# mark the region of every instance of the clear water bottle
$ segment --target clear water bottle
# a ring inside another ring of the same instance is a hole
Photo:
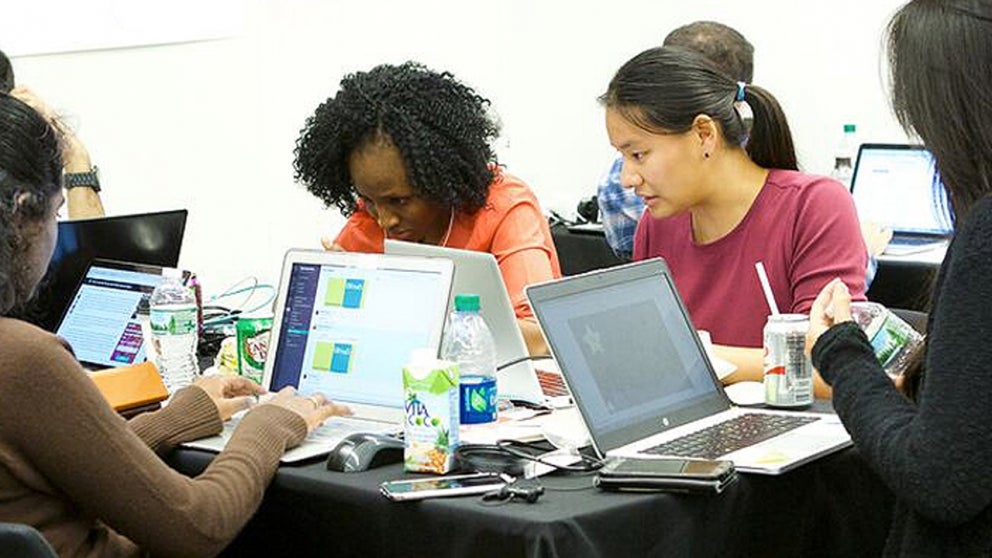
[[[180,277],[168,277],[154,289],[149,301],[150,325],[154,353],[157,359],[156,363],[165,385],[170,393],[190,384],[198,374],[198,365],[196,353],[198,338],[197,304],[193,289],[183,284]]]
[[[910,325],[883,305],[872,302],[852,302],[851,307],[852,317],[865,333],[871,344],[878,360],[889,376],[894,378],[900,376],[907,368],[916,352],[922,349],[925,338]]]
[[[477,424],[494,422],[497,417],[497,387],[495,370],[496,362],[495,345],[492,334],[480,313],[480,297],[476,294],[458,294],[455,298],[455,309],[450,314],[447,321],[442,346],[442,358],[458,363],[460,371],[460,424]]]
[[[840,182],[850,189],[853,172],[853,167],[856,159],[859,143],[857,139],[856,124],[843,124],[843,134],[837,148],[832,176],[836,180]]]

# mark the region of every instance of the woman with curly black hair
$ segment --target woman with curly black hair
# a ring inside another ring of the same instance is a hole
[[[398,65],[380,65],[369,71],[350,74],[341,81],[339,93],[325,101],[308,120],[297,141],[294,165],[297,179],[328,206],[337,206],[349,219],[334,241],[322,239],[326,249],[382,253],[385,238],[488,252],[496,257],[527,344],[532,353],[547,351],[523,291],[525,285],[560,277],[560,268],[550,230],[532,190],[520,180],[502,171],[490,144],[498,134],[498,126],[486,112],[490,103],[446,72],[436,73],[415,62]]]

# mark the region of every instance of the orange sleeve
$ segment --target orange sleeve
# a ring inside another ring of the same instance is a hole
[[[384,234],[376,221],[364,209],[358,209],[348,220],[336,237],[334,242],[348,252],[380,253],[384,252]]]
[[[522,200],[518,203],[514,204],[497,225],[492,242],[491,252],[497,259],[515,313],[518,318],[532,318],[533,314],[524,292],[524,287],[531,284],[550,280],[561,276],[559,263],[547,223],[539,207],[532,200]]]

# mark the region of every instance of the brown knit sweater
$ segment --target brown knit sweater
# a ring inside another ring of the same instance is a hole
[[[218,433],[222,427],[216,407],[204,391],[193,386],[177,393],[163,410],[138,416],[129,422],[116,415],[69,352],[52,335],[24,322],[0,317],[0,521],[27,523],[37,528],[60,554],[65,557],[170,556],[210,556],[221,552],[254,513],[285,449],[299,444],[306,435],[306,422],[293,412],[271,405],[260,405],[245,416],[224,452],[218,455],[201,475],[191,479],[169,468],[159,457],[182,442]]]

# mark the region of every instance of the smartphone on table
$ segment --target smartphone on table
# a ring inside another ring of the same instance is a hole
[[[481,494],[493,491],[497,491],[514,480],[511,476],[497,473],[473,473],[460,475],[389,481],[380,484],[380,491],[385,497],[395,501],[403,501]]]

